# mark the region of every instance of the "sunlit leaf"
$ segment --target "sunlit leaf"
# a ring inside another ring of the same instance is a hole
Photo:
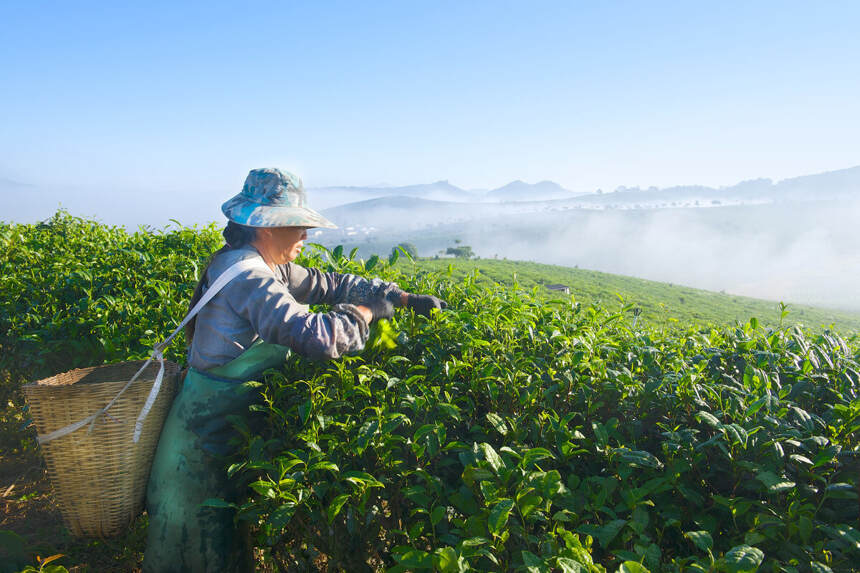
[[[756,571],[764,559],[764,553],[757,548],[746,545],[740,545],[733,548],[726,553],[723,559],[725,563],[726,569],[729,573],[752,573]]]

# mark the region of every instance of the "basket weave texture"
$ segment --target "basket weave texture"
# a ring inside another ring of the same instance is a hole
[[[147,482],[159,436],[177,389],[180,367],[176,363],[165,361],[165,372],[160,392],[145,422],[138,443],[132,441],[136,419],[153,385],[159,366],[157,362],[151,363],[109,410],[97,419],[92,432],[88,433],[89,425],[43,444],[42,450],[65,524],[74,536],[95,537],[109,537],[122,533],[142,510]],[[43,435],[84,419],[101,409],[112,399],[143,365],[144,361],[133,361],[71,371],[22,386],[38,433]]]

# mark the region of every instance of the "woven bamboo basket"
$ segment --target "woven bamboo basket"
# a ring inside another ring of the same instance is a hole
[[[159,436],[177,389],[180,367],[176,363],[165,361],[165,372],[160,392],[144,424],[139,441],[135,444],[132,439],[136,419],[153,385],[159,366],[158,362],[151,363],[109,410],[97,419],[92,432],[88,433],[89,425],[45,443],[41,447],[65,524],[73,535],[87,537],[109,537],[122,533],[142,510],[147,482]],[[86,418],[101,409],[112,399],[143,365],[144,361],[135,361],[74,370],[22,386],[38,433],[44,435]]]

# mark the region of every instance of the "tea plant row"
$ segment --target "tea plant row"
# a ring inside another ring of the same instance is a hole
[[[548,300],[540,292],[436,272],[405,273],[390,259],[355,260],[339,249],[318,249],[304,258],[304,264],[398,281],[406,289],[445,297],[450,308],[427,319],[401,311],[392,322],[379,324],[365,352],[329,363],[313,363],[296,356],[252,385],[262,395],[254,423],[242,425],[242,454],[224,469],[248,486],[249,499],[238,507],[238,519],[249,524],[265,559],[287,570],[492,571],[839,571],[860,563],[857,454],[860,425],[860,345],[833,332],[810,333],[797,327],[766,329],[754,319],[731,326],[682,325],[653,327],[623,301],[599,306]],[[0,225],[0,383],[4,407],[1,432],[4,449],[32,448],[18,384],[75,367],[142,357],[181,320],[199,269],[221,242],[215,228],[130,232],[61,214],[40,225]],[[171,359],[183,361],[182,342],[171,346]],[[212,499],[214,511],[229,511],[224,502]]]
[[[321,561],[353,572],[380,563],[392,570],[487,571],[717,570],[824,571],[860,562],[857,495],[860,373],[857,350],[834,333],[809,335],[798,329],[764,330],[755,320],[730,328],[690,328],[664,334],[635,323],[630,304],[617,309],[547,303],[534,292],[476,284],[472,277],[452,283],[445,275],[397,276],[375,261],[353,261],[337,250],[316,256],[311,263],[342,272],[382,273],[419,292],[440,293],[452,307],[430,319],[402,314],[392,324],[394,344],[379,342],[364,354],[329,364],[313,364],[296,357],[262,382],[264,430],[246,430],[247,449],[229,472],[247,480],[254,495],[240,510],[240,517],[260,525],[258,541],[283,563],[299,568]]]

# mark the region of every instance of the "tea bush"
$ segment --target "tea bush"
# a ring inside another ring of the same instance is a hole
[[[603,305],[616,303],[616,293],[623,293],[625,299],[641,310],[641,318],[649,321],[652,326],[669,326],[676,323],[704,325],[709,324],[730,325],[739,320],[743,322],[754,316],[766,327],[777,327],[796,324],[818,330],[829,328],[844,332],[860,332],[860,313],[791,303],[789,315],[783,315],[780,303],[736,295],[699,289],[682,285],[660,282],[590,270],[530,262],[485,258],[481,259],[423,258],[412,263],[402,258],[396,266],[409,273],[419,270],[446,272],[450,266],[455,277],[479,271],[479,282],[487,281],[511,285],[515,282],[524,287],[541,286],[542,291],[549,295],[546,285],[559,284],[569,287],[576,301]]]
[[[153,345],[168,335],[183,318],[200,267],[222,243],[219,232],[212,226],[202,229],[177,227],[156,232],[146,228],[134,233],[76,217],[61,211],[46,222],[30,225],[0,224],[0,409],[0,448],[9,453],[32,447],[32,440],[22,430],[25,420],[21,415],[24,402],[19,390],[23,382],[36,380],[75,368],[125,360],[148,358]],[[167,351],[166,358],[184,362],[184,339],[178,340]]]
[[[860,560],[857,451],[860,426],[860,345],[833,332],[812,333],[796,327],[764,328],[755,319],[728,327],[680,326],[674,329],[654,328],[625,303],[601,306],[549,300],[540,292],[436,272],[404,274],[387,259],[356,260],[338,250],[319,249],[302,259],[304,264],[396,280],[407,290],[441,295],[451,307],[429,319],[401,311],[392,322],[379,324],[365,352],[326,364],[295,357],[260,380],[262,429],[242,426],[242,454],[225,470],[248,485],[249,499],[239,507],[238,519],[250,525],[265,559],[284,570],[493,571],[850,571]],[[23,418],[15,384],[74,367],[143,356],[181,320],[199,268],[220,242],[215,228],[127,232],[61,214],[41,225],[0,225],[0,377],[5,375],[3,437],[19,436]],[[171,358],[183,361],[181,340],[171,347]]]
[[[378,343],[362,355],[320,365],[293,356],[282,372],[271,372],[262,387],[268,424],[263,435],[246,432],[247,448],[229,471],[246,479],[254,493],[239,515],[259,526],[258,540],[280,562],[300,570],[320,562],[352,572],[383,565],[393,571],[584,571],[621,570],[824,571],[860,562],[856,460],[860,422],[858,352],[833,332],[810,336],[798,329],[765,330],[754,320],[730,329],[692,328],[662,336],[646,327],[634,328],[630,305],[612,313],[604,308],[545,302],[533,291],[475,285],[470,277],[457,284],[440,275],[394,276],[407,288],[420,292],[439,293],[453,308],[428,319],[402,314],[392,323],[397,345]],[[363,272],[362,265],[336,252],[314,263],[340,271]]]

